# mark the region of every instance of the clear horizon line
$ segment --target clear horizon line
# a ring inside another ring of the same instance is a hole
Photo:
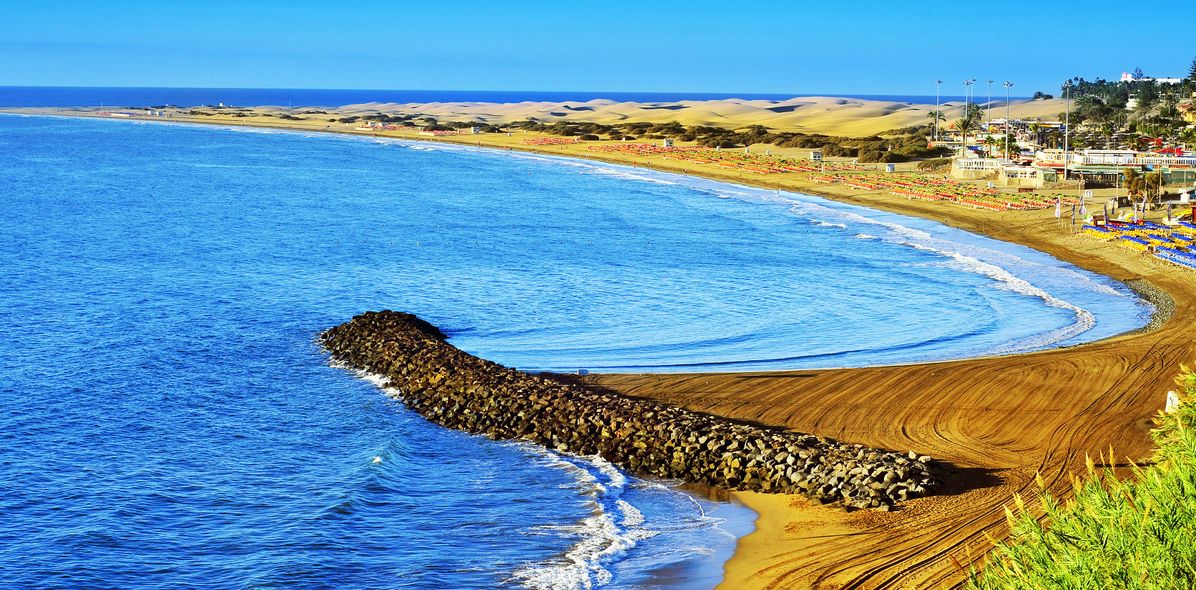
[[[596,94],[606,93],[621,94],[679,94],[765,95],[820,96],[834,97],[847,96],[935,96],[929,93],[924,94],[903,92],[850,92],[846,91],[830,92],[754,91],[731,91],[713,90],[705,91],[683,90],[579,90],[575,89],[559,90],[531,89],[476,89],[454,88],[365,88],[319,87],[257,86],[189,86],[155,85],[139,86],[119,85],[109,86],[87,85],[25,84],[0,84],[0,88],[45,88],[96,89],[161,89],[184,90],[293,90],[338,91],[421,92],[459,92],[504,93],[520,92],[537,93],[573,93]],[[955,96],[944,93],[942,96]]]

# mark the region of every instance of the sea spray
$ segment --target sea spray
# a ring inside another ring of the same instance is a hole
[[[804,494],[820,503],[839,503],[849,507],[886,509],[901,501],[928,493],[938,482],[930,457],[878,450],[799,433],[746,424],[550,378],[523,373],[467,354],[448,343],[441,330],[411,314],[384,311],[364,313],[323,333],[320,339],[337,363],[378,375],[410,409],[441,425],[508,440],[527,440],[560,452],[599,456],[639,474],[740,490]]]

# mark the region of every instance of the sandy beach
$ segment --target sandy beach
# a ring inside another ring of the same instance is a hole
[[[861,190],[817,184],[798,174],[755,175],[679,160],[589,151],[586,144],[530,146],[525,133],[422,137],[411,131],[355,131],[351,125],[329,123],[326,117],[292,121],[267,115],[281,110],[258,107],[250,117],[175,114],[171,122],[255,126],[438,141],[593,159],[811,194],[932,220],[1048,253],[1072,264],[1129,283],[1156,303],[1158,321],[1149,329],[1081,346],[1022,355],[903,366],[785,372],[659,375],[590,375],[587,382],[629,395],[655,399],[698,411],[789,428],[854,443],[893,449],[911,449],[960,466],[963,475],[937,495],[907,502],[896,512],[848,511],[811,505],[800,497],[744,493],[735,495],[760,514],[756,531],[742,539],[728,566],[722,588],[889,588],[957,586],[966,578],[968,566],[1006,534],[1004,507],[1016,492],[1033,497],[1037,472],[1052,492],[1064,493],[1071,487],[1070,474],[1082,472],[1085,458],[1113,451],[1116,465],[1147,459],[1151,446],[1147,433],[1181,364],[1196,360],[1196,275],[1148,256],[1061,229],[1050,210],[996,212],[897,197],[882,190]],[[925,122],[930,106],[841,99],[795,99],[786,103],[718,101],[672,109],[598,101],[569,105],[577,119],[604,122],[627,120],[708,122],[731,126],[757,123],[813,132],[860,136]],[[497,123],[536,117],[550,122],[561,106],[534,102],[503,106],[447,103],[435,105],[366,105],[338,110],[338,115],[378,110],[470,117]],[[1013,115],[1053,117],[1061,100],[1015,104]],[[13,112],[97,117],[95,110],[9,109]]]
[[[782,101],[732,99],[649,103],[617,102],[610,100],[595,100],[584,102],[527,102],[511,103],[451,102],[415,104],[369,103],[331,108],[315,106],[237,108],[243,113],[234,117],[232,106],[223,110],[211,108],[173,109],[175,119],[217,122],[230,124],[344,131],[352,131],[354,126],[331,122],[327,119],[377,114],[430,116],[441,122],[468,121],[500,125],[531,119],[545,123],[566,122],[589,122],[609,125],[628,122],[660,123],[674,121],[687,126],[708,125],[732,129],[758,125],[780,130],[851,137],[867,137],[893,130],[926,124],[936,105],[915,103],[831,97],[800,97]],[[1013,100],[1009,106],[1010,115],[1017,118],[1054,120],[1066,109],[1063,99]],[[963,114],[961,102],[943,102],[938,108],[943,111],[945,128]],[[65,114],[94,114],[101,109],[5,109],[11,111],[59,112]],[[993,100],[993,117],[1005,117],[1006,108],[1004,102]],[[193,110],[211,113],[207,115],[186,115]],[[118,105],[106,110],[126,110]],[[295,118],[278,120],[282,114]]]
[[[710,125],[732,128],[758,125],[793,131],[859,137],[872,135],[895,129],[925,124],[935,105],[832,97],[801,97],[782,101],[742,100],[681,101],[673,103],[638,103],[603,100],[558,103],[528,102],[505,104],[483,103],[447,103],[413,104],[373,103],[337,109],[348,114],[362,114],[380,111],[396,114],[414,114],[429,115],[443,121],[479,121],[491,124],[506,124],[531,118],[547,123],[559,121],[583,121],[604,124],[677,121],[685,125]],[[1011,105],[1010,112],[1015,117],[1052,119],[1065,109],[1063,100],[1017,101]],[[940,107],[949,122],[962,115],[962,103],[945,101]],[[1004,116],[1004,104],[994,100],[995,116]]]

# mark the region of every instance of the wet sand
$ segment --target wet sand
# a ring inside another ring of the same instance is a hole
[[[850,513],[810,505],[802,499],[739,493],[738,498],[760,514],[756,532],[741,540],[721,588],[889,588],[954,586],[964,581],[967,566],[992,547],[985,534],[1002,539],[1007,533],[1003,508],[1016,492],[1033,498],[1039,471],[1051,490],[1059,495],[1070,490],[1070,473],[1083,473],[1085,457],[1113,451],[1119,465],[1148,458],[1151,448],[1148,431],[1181,364],[1196,358],[1193,298],[1196,275],[1123,248],[1058,231],[1051,212],[999,214],[918,202],[887,202],[883,208],[917,214],[1000,239],[1025,244],[1081,266],[1155,292],[1157,327],[1087,345],[1023,355],[904,366],[746,374],[688,375],[595,375],[592,382],[627,394],[648,397],[694,409],[886,448],[910,448],[962,467],[960,476],[938,495],[908,502],[896,513]],[[874,205],[887,198],[855,195],[846,200]]]
[[[1085,456],[1114,450],[1118,465],[1146,459],[1152,447],[1147,433],[1181,364],[1196,361],[1196,274],[1118,246],[1075,235],[1060,227],[1050,211],[1000,213],[812,183],[796,174],[762,176],[681,161],[587,152],[584,145],[526,146],[519,135],[456,135],[436,140],[602,160],[810,194],[929,219],[1040,250],[1081,267],[1135,285],[1139,292],[1153,293],[1162,310],[1152,328],[1084,345],[1023,355],[889,367],[757,373],[654,375],[590,375],[585,379],[598,386],[733,418],[750,420],[877,447],[912,450],[954,463],[962,473],[938,495],[907,502],[896,512],[845,512],[840,509],[812,506],[800,497],[738,493],[737,497],[760,514],[755,532],[741,539],[721,588],[889,588],[958,586],[966,577],[966,569],[992,546],[985,535],[1001,539],[1006,533],[1003,507],[1015,493],[1034,496],[1038,471],[1055,494],[1070,490],[1070,473],[1082,473]],[[348,132],[347,127],[259,118],[198,117],[193,122]],[[424,140],[412,133],[391,132],[380,135]]]

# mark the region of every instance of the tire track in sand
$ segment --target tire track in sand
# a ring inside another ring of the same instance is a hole
[[[1071,236],[1051,237],[1032,223],[1012,223],[997,230],[978,224],[989,219],[978,213],[957,213],[956,225],[1047,250],[1059,257],[1121,280],[1143,278],[1173,299],[1174,311],[1158,329],[1071,348],[1022,355],[903,366],[766,373],[678,375],[591,375],[585,379],[595,385],[692,409],[828,436],[855,443],[927,454],[958,466],[961,470],[938,495],[908,502],[893,513],[855,512],[813,506],[796,497],[783,507],[750,494],[740,496],[762,513],[759,531],[742,539],[723,585],[729,588],[931,588],[959,586],[967,575],[954,564],[979,559],[991,546],[984,535],[1007,536],[1004,509],[1016,492],[1031,499],[1036,493],[1035,473],[1040,473],[1050,491],[1063,496],[1071,490],[1071,473],[1083,473],[1086,455],[1095,458],[1113,448],[1119,465],[1149,458],[1151,417],[1159,411],[1181,363],[1196,361],[1196,306],[1196,275],[1097,242]]]

